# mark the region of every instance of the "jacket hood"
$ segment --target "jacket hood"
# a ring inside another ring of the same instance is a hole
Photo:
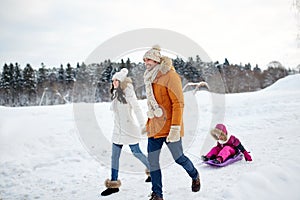
[[[230,135],[227,131],[226,129],[226,132],[225,132],[216,127],[217,128],[212,129],[210,132],[212,137],[219,142],[223,144],[227,142],[230,137]],[[225,137],[226,139],[225,141],[219,140],[219,137],[218,139],[217,135],[221,135]]]
[[[161,65],[160,71],[162,74],[166,74],[168,71],[173,70],[175,71],[175,69],[172,65],[172,61],[169,57],[165,56],[163,56],[161,57],[161,61],[160,65]]]
[[[128,77],[127,77],[123,80],[125,81],[120,82],[120,87],[123,91],[127,86],[128,84],[132,84],[132,79]]]

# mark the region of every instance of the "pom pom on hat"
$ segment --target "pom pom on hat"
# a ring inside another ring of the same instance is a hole
[[[158,51],[161,51],[161,47],[159,45],[155,45],[151,48]]]
[[[159,45],[154,45],[151,49],[147,51],[143,57],[143,60],[148,59],[150,59],[157,62],[158,63],[162,62],[161,61],[161,55],[160,53],[161,49]]]
[[[116,79],[122,82],[124,81],[127,76],[128,72],[128,69],[124,68],[123,68],[118,72],[117,72],[113,75],[112,80]]]

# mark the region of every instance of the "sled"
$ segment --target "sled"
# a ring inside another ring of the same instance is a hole
[[[223,167],[233,163],[239,161],[243,159],[243,154],[240,152],[238,153],[232,157],[227,159],[227,160],[219,164],[214,163],[213,160],[209,160],[204,162],[206,164],[218,167]]]
[[[183,88],[183,92],[187,91],[187,89],[188,87],[193,88],[195,89],[193,89],[193,93],[195,96],[196,91],[201,89],[202,88],[203,88],[208,91],[210,90],[208,83],[207,83],[203,81],[200,82],[196,83],[194,83],[190,82],[186,84]]]

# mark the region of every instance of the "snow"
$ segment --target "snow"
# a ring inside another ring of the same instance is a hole
[[[201,191],[197,193],[192,193],[190,188],[191,180],[181,167],[167,159],[162,168],[164,192],[164,199],[200,199],[204,200],[215,199],[273,199],[300,199],[300,192],[297,187],[300,180],[300,159],[299,155],[300,131],[300,75],[291,75],[278,81],[268,88],[257,92],[233,94],[226,94],[224,100],[224,118],[220,118],[226,124],[229,131],[240,139],[245,148],[252,153],[253,162],[247,162],[243,160],[223,168],[215,168],[203,164],[200,159],[200,155],[213,145],[213,141],[209,135],[209,130],[215,122],[214,114],[219,113],[223,110],[211,103],[215,95],[205,91],[198,91],[194,97],[190,92],[185,93],[186,100],[184,149],[186,154],[194,163],[201,174]],[[102,149],[104,141],[95,141],[97,154],[93,154],[78,127],[73,104],[56,106],[29,107],[15,108],[0,107],[0,199],[4,200],[31,199],[67,199],[78,200],[87,199],[91,200],[102,199],[149,199],[151,184],[143,182],[146,178],[143,167],[129,152],[129,148],[125,147],[121,155],[120,178],[122,182],[120,192],[107,197],[100,197],[101,191],[105,189],[103,183],[110,175],[109,163],[110,149]],[[112,129],[112,114],[109,109],[110,103],[98,103],[93,105],[97,123],[109,142]],[[142,136],[141,147],[145,153],[147,144],[145,136]],[[167,150],[161,156],[162,164],[169,155]],[[144,111],[146,110],[146,101],[139,101]]]

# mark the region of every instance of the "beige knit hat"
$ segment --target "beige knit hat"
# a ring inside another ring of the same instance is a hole
[[[161,56],[160,51],[161,49],[159,45],[155,45],[151,48],[153,49],[148,50],[143,57],[143,60],[147,59],[145,58],[150,59],[159,63],[161,62]]]

